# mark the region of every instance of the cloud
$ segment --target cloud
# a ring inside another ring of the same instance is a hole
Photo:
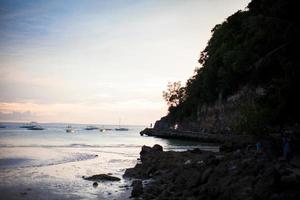
[[[78,103],[70,104],[40,104],[29,102],[0,102],[0,111],[2,114],[1,120],[6,121],[12,120],[13,121],[21,121],[23,120],[28,121],[51,122],[99,123],[107,124],[116,123],[120,117],[125,124],[144,124],[150,122],[152,122],[166,113],[162,111],[166,109],[161,102],[152,102],[145,99],[134,99],[136,100],[112,102],[89,104]]]
[[[7,112],[9,113],[4,112],[0,112],[0,120],[3,121],[30,121],[38,117],[33,113],[29,111],[24,111],[26,112]]]

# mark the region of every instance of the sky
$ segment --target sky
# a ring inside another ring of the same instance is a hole
[[[239,10],[244,10],[250,0],[93,0],[0,0],[0,121],[27,121],[102,124],[118,124],[120,119],[122,124],[147,125],[167,114],[167,106],[162,97],[162,91],[165,90],[168,82],[180,81],[184,84],[188,78],[192,76],[195,68],[200,66],[197,61],[201,52],[205,47],[211,35],[211,29],[217,24],[221,23],[230,15]]]

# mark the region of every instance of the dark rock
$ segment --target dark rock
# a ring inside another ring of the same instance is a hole
[[[143,192],[143,188],[142,181],[140,180],[134,180],[132,183],[132,188],[131,197],[139,197]]]
[[[199,148],[195,148],[189,151],[189,152],[197,154],[201,154],[202,152]]]
[[[143,147],[142,145],[142,149],[140,153],[141,161],[143,161],[143,156],[146,154],[151,152],[152,148],[148,146],[144,145]]]
[[[286,186],[295,185],[296,185],[297,181],[298,181],[297,178],[296,174],[292,174],[287,176],[282,176],[281,179],[282,184]]]
[[[98,187],[98,183],[96,182],[94,182],[93,185],[94,188]]]
[[[205,183],[208,179],[208,177],[209,177],[213,170],[211,167],[207,168],[203,173],[201,179],[201,183]]]
[[[230,200],[235,199],[256,200],[260,199],[271,200],[269,199],[277,200],[281,199],[288,200],[297,199],[296,197],[300,195],[300,190],[298,193],[299,183],[299,178],[296,174],[297,170],[293,170],[291,166],[284,164],[280,164],[277,159],[270,159],[266,157],[256,156],[255,152],[249,152],[242,148],[240,151],[224,153],[215,153],[203,151],[200,153],[190,151],[181,152],[163,151],[158,147],[154,148],[143,146],[141,154],[141,161],[134,168],[126,170],[125,175],[139,179],[147,179],[151,177],[147,182],[145,181],[143,185],[141,181],[133,184],[135,188],[131,197],[140,197],[145,200],[152,199],[177,199]]]
[[[157,151],[163,152],[161,151],[163,151],[163,147],[160,145],[156,144],[152,147],[152,150]]]
[[[27,192],[21,192],[20,194],[24,196],[28,194]]]
[[[83,179],[93,181],[120,181],[121,179],[117,177],[112,176],[105,174],[97,174],[99,175],[95,175],[88,177],[84,177],[83,175]]]

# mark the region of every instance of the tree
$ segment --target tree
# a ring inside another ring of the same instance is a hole
[[[163,97],[166,101],[169,107],[175,107],[180,104],[184,100],[185,96],[185,88],[181,86],[181,82],[179,81],[177,82],[172,82],[174,83],[169,82],[167,86],[167,90],[165,91],[163,91]]]

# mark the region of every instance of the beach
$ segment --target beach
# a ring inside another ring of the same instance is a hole
[[[157,143],[169,150],[180,151],[196,148],[211,149],[218,152],[218,147],[206,145],[198,142],[175,140],[170,140],[144,136],[140,136],[139,132],[144,127],[134,126],[129,127],[129,131],[122,132],[114,131],[108,131],[103,133],[98,130],[88,131],[84,129],[86,125],[72,125],[76,128],[76,133],[67,133],[65,130],[66,124],[43,124],[46,130],[38,131],[31,131],[19,128],[20,124],[9,124],[6,129],[0,129],[0,192],[5,199],[128,199],[131,194],[131,179],[122,177],[126,169],[134,167],[138,161],[140,149],[144,144],[152,146]],[[94,181],[83,180],[83,176],[88,177],[97,174],[108,174],[120,178],[120,181],[98,181],[97,187],[93,187]]]

